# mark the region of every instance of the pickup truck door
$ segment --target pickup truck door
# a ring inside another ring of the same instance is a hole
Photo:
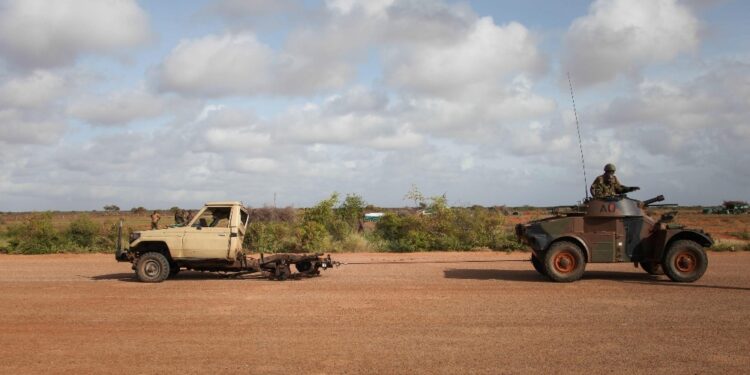
[[[193,223],[191,227],[186,228],[185,234],[183,238],[183,248],[185,257],[195,259],[228,259],[231,234],[229,224],[231,221],[231,207],[207,207]]]

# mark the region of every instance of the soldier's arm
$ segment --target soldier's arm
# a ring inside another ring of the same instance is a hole
[[[590,189],[593,198],[600,198],[604,195],[603,192],[603,187],[599,178],[597,178],[592,185]]]

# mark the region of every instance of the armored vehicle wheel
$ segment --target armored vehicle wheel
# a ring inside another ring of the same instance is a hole
[[[694,241],[688,240],[679,240],[672,244],[667,251],[663,264],[665,273],[672,281],[679,282],[692,282],[700,279],[707,269],[708,259],[702,246]]]
[[[646,260],[639,262],[641,268],[649,274],[654,275],[663,275],[664,273],[663,268],[662,270],[661,264]]]
[[[154,252],[149,252],[140,256],[138,259],[135,270],[137,278],[141,281],[150,283],[161,282],[169,276],[170,272],[170,266],[165,256],[160,253]]]
[[[538,259],[535,255],[531,255],[531,262],[535,270],[540,274],[547,277],[547,273],[544,267],[544,266],[543,262]]]
[[[551,245],[545,256],[544,266],[548,277],[557,282],[571,282],[581,278],[585,269],[585,259],[582,251],[579,246],[571,242],[565,241],[561,241]]]

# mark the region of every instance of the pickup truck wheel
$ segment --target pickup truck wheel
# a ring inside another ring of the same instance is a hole
[[[663,275],[664,273],[660,263],[655,262],[647,260],[646,260],[639,262],[639,263],[642,269],[646,272],[651,275]]]
[[[299,273],[306,273],[310,271],[313,267],[312,268],[312,263],[308,261],[304,261],[295,264],[295,267]]]
[[[581,278],[585,269],[585,259],[582,251],[579,246],[571,242],[565,241],[561,241],[552,244],[546,253],[544,265],[548,277],[557,282],[571,282]]]
[[[160,253],[154,252],[149,252],[139,256],[136,266],[136,276],[140,281],[152,283],[161,282],[169,276],[170,272],[170,266],[165,256]]]
[[[679,240],[670,245],[663,262],[664,271],[671,280],[677,282],[692,282],[700,279],[707,269],[708,261],[706,254],[702,246],[694,241],[690,240]]]
[[[284,281],[288,279],[291,274],[291,270],[288,264],[280,264],[276,266],[276,269],[273,275],[277,281]]]
[[[535,255],[531,255],[531,262],[535,270],[540,274],[544,276],[547,276],[547,272],[542,261],[538,259]]]

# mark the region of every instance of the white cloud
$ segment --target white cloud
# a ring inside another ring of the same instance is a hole
[[[590,6],[589,14],[574,21],[565,36],[563,63],[564,71],[570,72],[578,86],[584,86],[612,80],[619,75],[637,73],[644,67],[650,64],[667,62],[682,53],[694,51],[700,42],[699,32],[702,25],[688,7],[673,0],[598,0]]]
[[[278,163],[274,160],[269,158],[240,158],[234,161],[236,166],[240,172],[251,173],[260,173],[271,172],[275,170],[279,167]]]
[[[19,77],[13,77],[0,85],[0,108],[4,107],[11,108],[37,108],[42,107],[59,98],[65,91],[65,78],[51,72],[42,70],[38,70],[26,75]]]
[[[544,69],[544,61],[536,46],[535,38],[523,25],[513,22],[504,26],[495,25],[491,18],[486,17],[478,20],[464,36],[455,43],[447,44],[417,44],[402,48],[395,48],[388,51],[386,61],[386,79],[391,85],[424,94],[456,97],[467,91],[486,91],[522,73],[536,74]]]
[[[159,70],[160,83],[164,89],[199,95],[213,96],[250,94],[266,90],[272,79],[269,75],[274,58],[273,51],[267,46],[258,41],[252,33],[211,35],[196,39],[182,40],[164,61]]]
[[[358,11],[363,13],[368,16],[383,16],[387,8],[393,4],[396,0],[370,0],[366,1],[350,0],[326,0],[325,3],[327,8],[344,15],[347,15]]]
[[[156,117],[162,114],[167,108],[169,100],[149,92],[142,88],[132,90],[112,93],[106,96],[98,95],[86,95],[71,101],[66,112],[70,115],[94,125],[125,125],[136,120]]]
[[[150,38],[150,32],[148,16],[134,0],[58,0],[54,1],[34,0],[3,0],[0,4],[0,56],[12,65],[24,69],[52,67],[64,65],[73,61],[80,55],[90,53],[112,53],[124,48],[129,48],[142,44]]]
[[[614,99],[592,115],[591,119],[600,130],[611,133],[613,138],[621,140],[624,149],[630,150],[630,158],[645,159],[651,157],[663,157],[667,163],[682,166],[714,168],[718,170],[735,170],[744,168],[750,161],[747,146],[750,142],[750,91],[747,80],[750,75],[750,64],[743,62],[724,62],[711,65],[709,70],[696,78],[681,82],[647,79],[631,93]]]
[[[0,143],[7,144],[51,144],[57,142],[67,128],[63,122],[51,120],[46,118],[36,118],[15,110],[0,110]]]
[[[184,40],[169,54],[159,68],[158,77],[161,88],[186,94],[202,96],[248,96],[268,94],[278,95],[311,93],[317,90],[340,86],[347,82],[354,71],[346,64],[329,60],[318,61],[312,56],[291,51],[279,52],[260,42],[254,34],[248,32],[206,36],[201,38]]]

